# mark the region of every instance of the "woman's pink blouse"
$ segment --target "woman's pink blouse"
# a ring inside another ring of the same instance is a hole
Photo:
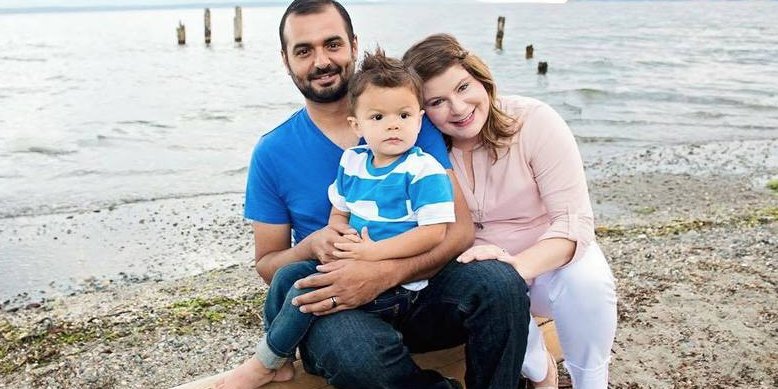
[[[577,243],[573,261],[581,256],[594,238],[593,214],[581,157],[572,132],[559,114],[546,104],[534,99],[516,96],[505,96],[500,99],[502,109],[522,123],[520,131],[513,139],[510,147],[499,151],[499,159],[493,164],[485,147],[473,150],[474,192],[469,189],[462,152],[454,147],[450,153],[453,167],[462,188],[474,221],[481,224],[483,228],[476,227],[475,245],[492,244],[502,247],[514,255],[525,250],[541,240],[552,238],[565,238]]]

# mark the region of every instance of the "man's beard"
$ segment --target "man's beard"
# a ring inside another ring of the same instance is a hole
[[[298,89],[303,95],[307,99],[317,103],[330,103],[338,101],[344,97],[348,90],[348,82],[353,73],[349,64],[345,70],[340,66],[331,64],[324,68],[318,68],[313,72],[306,75],[306,81],[304,82],[294,75],[293,80]],[[320,90],[314,89],[312,82],[315,78],[326,75],[340,75],[341,80],[339,84],[324,88]]]

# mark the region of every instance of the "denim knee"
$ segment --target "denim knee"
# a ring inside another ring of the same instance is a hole
[[[413,364],[398,332],[375,315],[358,310],[349,310],[319,318],[310,330],[301,350],[307,370],[326,377],[329,383],[338,388],[403,388],[412,386],[403,381],[418,373],[418,368]]]
[[[269,290],[266,297],[264,313],[266,330],[268,326],[279,313],[290,291],[295,290],[294,283],[298,280],[306,277],[317,272],[316,269],[318,262],[313,260],[294,262],[286,265],[277,270],[271,282]]]
[[[505,263],[494,260],[489,261],[478,261],[466,265],[467,281],[467,287],[471,289],[475,299],[482,303],[486,302],[500,306],[509,306],[512,308],[523,305],[528,304],[527,291],[527,284],[513,267]]]

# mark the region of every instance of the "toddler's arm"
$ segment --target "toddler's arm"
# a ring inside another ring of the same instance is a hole
[[[418,255],[430,250],[442,242],[445,237],[446,223],[439,223],[416,227],[394,237],[375,242],[370,238],[368,228],[363,228],[360,239],[352,243],[336,243],[335,247],[339,250],[333,252],[333,256],[343,259],[374,261],[389,259],[404,258]]]

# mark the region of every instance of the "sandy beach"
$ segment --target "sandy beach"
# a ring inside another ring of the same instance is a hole
[[[778,388],[778,310],[776,264],[778,248],[778,193],[767,188],[767,182],[778,177],[778,140],[651,147],[614,159],[586,161],[599,240],[618,279],[619,322],[610,378],[612,388]],[[179,255],[230,255],[241,260],[239,265],[173,280],[140,279],[94,285],[89,292],[55,298],[25,308],[0,312],[0,388],[168,388],[233,367],[250,355],[262,327],[262,304],[266,287],[252,269],[249,227],[240,216],[242,195],[226,195],[133,204],[102,211],[112,216],[99,219],[99,213],[59,214],[25,222],[39,225],[15,232],[19,236],[39,230],[66,240],[79,225],[108,230],[124,225],[141,226],[138,234],[162,235],[161,242]],[[107,233],[94,238],[106,240],[109,252],[116,238]],[[164,262],[164,256],[156,255],[150,263]],[[131,233],[128,244],[139,244]],[[14,231],[3,231],[4,239]]]

